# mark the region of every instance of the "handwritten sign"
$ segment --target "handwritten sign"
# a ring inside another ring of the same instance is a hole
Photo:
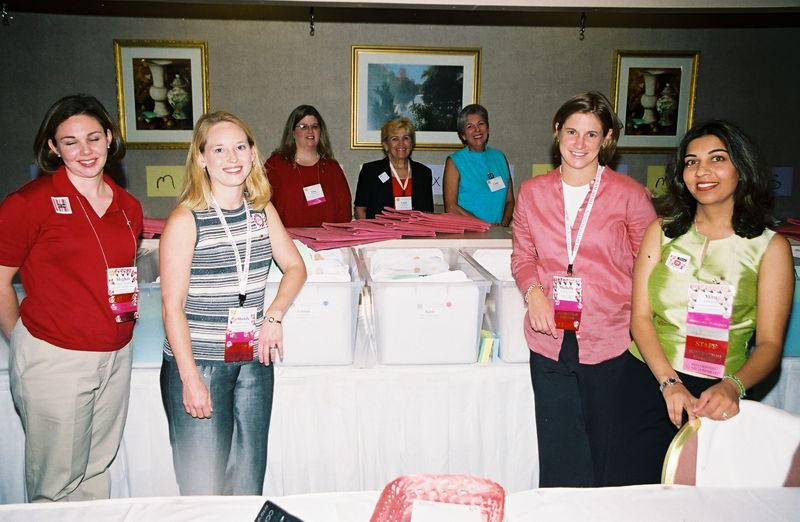
[[[662,195],[665,191],[665,181],[666,167],[662,165],[651,165],[647,167],[647,181],[646,186],[654,196]]]
[[[146,166],[147,193],[148,197],[176,197],[183,186],[185,175],[185,166]]]

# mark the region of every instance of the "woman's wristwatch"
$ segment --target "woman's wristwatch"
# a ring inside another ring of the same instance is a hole
[[[659,391],[663,394],[664,390],[668,387],[677,384],[682,384],[682,382],[679,378],[675,377],[669,377],[662,382],[659,387]]]

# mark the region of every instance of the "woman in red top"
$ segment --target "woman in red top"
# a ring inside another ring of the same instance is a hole
[[[126,417],[131,369],[131,341],[136,309],[136,273],[133,266],[143,219],[140,204],[103,172],[106,164],[123,158],[126,148],[108,112],[94,96],[76,95],[63,98],[51,106],[40,127],[34,143],[37,165],[47,173],[8,196],[0,207],[0,329],[12,341],[9,368],[12,395],[26,434],[25,463],[27,494],[30,501],[85,500],[110,497],[109,468],[118,449]],[[11,281],[19,270],[26,297],[19,304]]]
[[[325,123],[318,111],[311,105],[301,105],[294,109],[287,120],[280,145],[265,163],[267,174],[273,193],[272,201],[285,227],[318,227],[324,222],[348,222],[352,220],[351,193],[345,175],[339,163],[335,161]]]

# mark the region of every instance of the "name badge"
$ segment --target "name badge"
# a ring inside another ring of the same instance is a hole
[[[685,272],[689,265],[690,258],[687,254],[671,251],[665,263],[668,269],[680,273]]]
[[[308,205],[309,206],[317,205],[326,201],[321,185],[318,183],[313,185],[303,187],[304,194]]]
[[[378,178],[382,183],[386,183],[390,178],[390,177],[385,171],[378,176]]]
[[[116,323],[120,323],[132,321],[138,318],[138,295],[137,266],[113,268],[107,269],[107,284],[109,305]]]
[[[489,179],[487,180],[487,184],[491,192],[495,192],[502,189],[506,188],[502,177],[490,175]]]
[[[395,210],[412,210],[412,197],[408,196],[403,196],[394,198],[395,202]]]
[[[253,231],[256,231],[265,229],[267,225],[266,222],[266,218],[264,214],[258,213],[252,213],[251,216],[251,227]]]
[[[54,211],[58,214],[72,214],[71,206],[68,197],[51,197],[51,201],[54,207]]]
[[[224,362],[248,362],[253,360],[253,353],[255,346],[256,318],[256,308],[252,307],[237,307],[229,309],[228,323],[225,336],[225,341]]]
[[[582,307],[583,309],[582,290],[582,282],[581,278],[561,276],[553,276],[553,293],[554,317],[556,328],[566,330],[578,330],[580,326]]]
[[[683,366],[684,370],[714,377],[722,377],[724,373],[729,339],[729,332],[735,288],[728,284],[705,284],[695,283],[690,285],[686,326],[686,343]]]

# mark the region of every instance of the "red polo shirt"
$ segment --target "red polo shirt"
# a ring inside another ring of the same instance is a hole
[[[87,351],[114,351],[126,345],[132,337],[133,322],[116,323],[109,307],[105,258],[110,268],[133,265],[137,240],[142,230],[143,217],[140,203],[105,175],[105,182],[113,189],[113,199],[105,214],[99,218],[87,200],[80,195],[67,176],[65,168],[61,168],[53,174],[39,177],[8,196],[0,206],[0,265],[19,268],[26,295],[20,306],[20,315],[24,324],[34,337],[63,348]]]

